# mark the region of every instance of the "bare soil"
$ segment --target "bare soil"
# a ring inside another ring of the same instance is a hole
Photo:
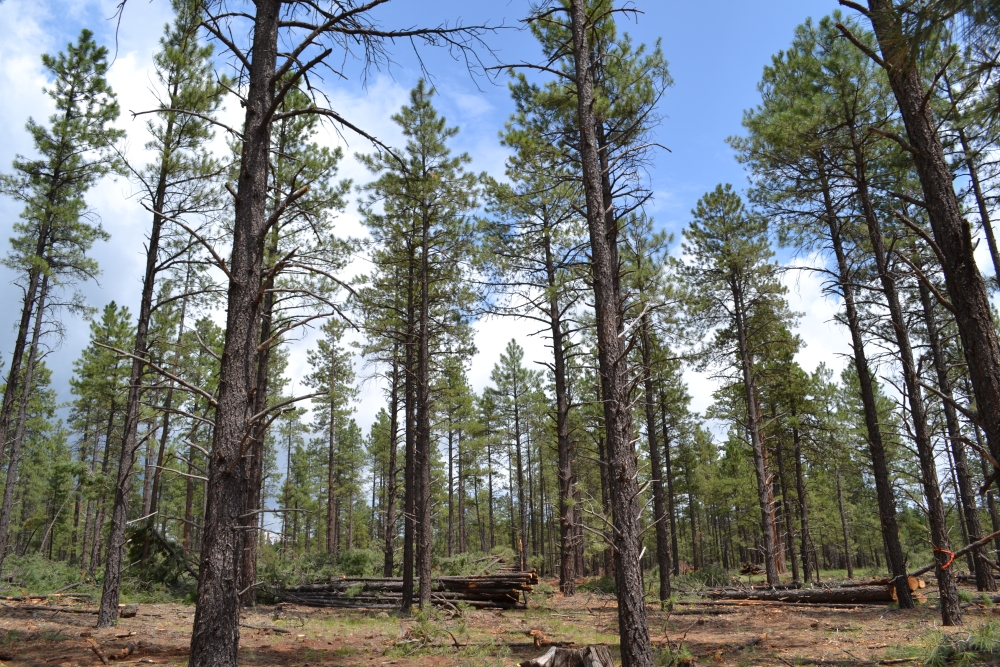
[[[311,666],[509,666],[544,653],[552,643],[609,644],[617,656],[617,616],[613,597],[582,593],[568,599],[559,594],[533,594],[528,609],[511,611],[467,610],[460,614],[437,609],[428,617],[401,618],[385,611],[304,608],[292,605],[260,606],[244,613],[239,663],[246,665]],[[655,649],[701,665],[783,665],[920,664],[943,636],[965,637],[977,627],[1000,618],[993,606],[966,604],[964,628],[942,628],[933,600],[911,611],[897,611],[884,606],[832,607],[773,603],[705,604],[702,598],[689,597],[670,611],[649,607],[650,632]],[[115,629],[95,630],[96,614],[67,612],[89,608],[62,602],[6,603],[0,609],[0,665],[31,665],[59,667],[102,665],[101,655],[111,664],[186,665],[194,606],[179,604],[143,604],[135,618],[121,619]],[[664,653],[661,664],[671,664]]]

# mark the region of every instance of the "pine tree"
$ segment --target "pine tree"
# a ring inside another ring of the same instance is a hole
[[[158,80],[164,91],[158,105],[161,121],[148,123],[147,127],[153,138],[146,147],[157,152],[156,160],[137,175],[150,201],[153,218],[146,250],[147,258],[138,316],[123,434],[123,446],[119,463],[109,547],[97,627],[110,627],[117,619],[132,472],[137,448],[143,375],[148,352],[148,335],[158,274],[172,267],[169,258],[161,258],[161,240],[167,220],[177,220],[218,207],[209,179],[219,171],[219,166],[204,147],[212,135],[210,119],[220,106],[225,86],[212,80],[212,46],[199,44],[197,33],[202,17],[200,2],[192,0],[172,0],[176,16],[160,41],[162,50],[153,57]],[[203,115],[177,114],[175,109],[184,109]],[[162,442],[166,442],[167,426],[165,421]]]
[[[435,92],[421,80],[410,94],[410,103],[392,118],[400,126],[407,141],[402,164],[389,155],[361,156],[363,163],[379,177],[367,187],[371,198],[364,204],[368,226],[386,237],[394,229],[405,241],[402,249],[409,261],[388,260],[405,268],[407,292],[404,338],[407,377],[414,383],[406,392],[407,412],[407,515],[415,516],[420,543],[416,551],[422,608],[430,604],[431,512],[431,469],[432,355],[447,346],[468,347],[463,331],[467,320],[463,316],[475,298],[463,276],[471,259],[475,228],[467,216],[479,197],[478,177],[463,168],[471,160],[467,154],[452,156],[446,142],[459,131],[449,127],[430,102]],[[403,609],[407,609],[413,584],[404,583]],[[410,569],[404,544],[403,576],[406,581]],[[404,530],[404,540],[412,540],[414,529]],[[377,215],[372,209],[376,202],[382,204],[383,212]]]
[[[779,282],[765,222],[761,217],[745,209],[741,199],[729,185],[720,186],[700,199],[693,213],[694,219],[684,233],[684,252],[692,259],[681,269],[690,293],[689,312],[698,331],[706,332],[721,326],[705,350],[716,365],[727,367],[735,357],[738,366],[736,373],[742,386],[747,431],[754,461],[765,567],[769,584],[779,582],[776,555],[773,494],[770,469],[762,431],[763,421],[757,364],[767,355],[772,331],[791,317],[784,299],[784,289]]]
[[[0,411],[0,455],[6,449],[32,317],[38,322],[43,315],[40,304],[43,281],[47,281],[49,289],[92,278],[99,268],[87,253],[95,241],[106,239],[106,234],[86,216],[85,193],[102,177],[117,168],[112,145],[123,135],[123,131],[108,127],[119,115],[118,105],[105,77],[108,66],[106,48],[97,45],[90,30],[83,30],[76,43],[67,45],[66,51],[55,56],[44,55],[41,61],[52,77],[52,86],[45,91],[57,107],[48,128],[29,119],[27,127],[39,156],[36,160],[18,156],[13,163],[14,173],[2,177],[0,190],[25,204],[19,220],[15,225],[11,251],[4,261],[5,265],[21,274],[24,294],[20,320]],[[0,536],[0,540],[6,540],[6,527]],[[5,554],[0,553],[0,565]]]

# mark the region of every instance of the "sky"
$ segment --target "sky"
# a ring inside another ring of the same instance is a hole
[[[620,21],[619,30],[650,46],[659,39],[675,83],[662,98],[657,141],[670,150],[658,152],[649,173],[655,196],[648,210],[658,226],[679,238],[697,198],[721,182],[744,188],[747,180],[725,138],[740,133],[742,112],[758,103],[757,81],[773,55],[790,44],[795,27],[810,17],[818,19],[836,9],[836,0],[772,0],[764,4],[738,0],[634,0],[638,16]],[[113,17],[118,0],[8,0],[0,5],[0,128],[0,172],[7,172],[16,154],[32,155],[32,146],[24,125],[30,116],[42,122],[53,110],[42,90],[47,82],[40,55],[60,50],[87,27],[116,54],[108,76],[123,112],[116,124],[128,132],[128,157],[141,165],[147,136],[143,119],[134,120],[129,112],[152,108],[152,58],[170,13],[169,0],[128,0],[116,37]],[[505,75],[495,80],[470,74],[464,64],[442,51],[420,48],[420,56],[439,94],[434,105],[460,132],[451,147],[472,157],[471,169],[502,177],[506,152],[497,135],[512,110]],[[112,300],[137,312],[149,216],[138,202],[134,185],[124,178],[102,180],[86,197],[111,239],[96,245],[92,253],[104,270],[98,281],[80,286],[90,305],[100,308]],[[443,23],[485,24],[499,28],[486,38],[497,62],[506,63],[538,60],[538,46],[518,21],[529,12],[528,0],[436,0],[392,0],[378,15],[385,27],[402,28]],[[409,43],[392,47],[393,64],[362,81],[356,77],[322,82],[334,109],[389,145],[401,145],[401,136],[389,117],[403,105],[421,73]],[[839,304],[823,296],[818,277],[802,270],[786,273],[791,308],[801,314],[797,330],[805,344],[797,359],[810,372],[821,362],[840,372],[849,348],[846,333],[832,321]],[[550,353],[532,324],[513,320],[476,322],[477,355],[470,361],[469,380],[477,391],[489,383],[489,373],[507,342],[514,337],[526,350],[526,363],[547,359]],[[72,400],[68,387],[74,361],[88,341],[88,322],[71,317],[65,321],[65,336],[47,359],[61,401]],[[22,295],[9,269],[0,269],[0,356],[10,359]],[[371,179],[353,154],[372,150],[363,138],[324,131],[324,143],[346,145],[341,174],[359,184]],[[365,431],[384,402],[377,383],[363,380],[356,418]],[[712,379],[690,371],[687,375],[695,410],[703,411],[711,403]],[[0,196],[0,240],[8,239],[20,209],[16,203]],[[336,222],[339,235],[358,236],[364,233],[354,202]],[[294,380],[305,374],[309,337],[293,346],[288,373]],[[778,258],[792,266],[804,266],[810,259],[781,252]],[[234,125],[240,122],[239,106],[230,103],[222,117]],[[353,272],[366,270],[360,258],[349,267]],[[362,381],[369,372],[359,362],[355,365]],[[214,146],[223,147],[223,137],[217,135]]]

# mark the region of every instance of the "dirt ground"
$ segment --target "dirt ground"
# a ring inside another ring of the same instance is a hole
[[[617,621],[613,597],[583,593],[568,599],[559,594],[532,596],[528,609],[507,611],[469,610],[460,615],[437,609],[430,618],[402,618],[384,611],[318,609],[285,605],[257,607],[242,617],[240,663],[244,665],[315,666],[511,666],[547,651],[549,643],[609,644],[617,657]],[[1000,607],[966,604],[964,628],[942,628],[933,602],[905,612],[881,606],[843,608],[752,603],[732,606],[698,603],[692,596],[669,612],[650,606],[649,619],[651,638],[663,665],[670,665],[669,656],[686,658],[703,665],[781,665],[920,664],[943,635],[965,636],[985,623],[1000,622]],[[89,607],[34,601],[30,603],[6,602],[0,609],[0,665],[33,665],[59,667],[102,665],[101,655],[113,664],[186,665],[194,606],[175,604],[140,605],[137,617],[121,620],[114,629],[96,630],[94,614],[59,611]]]

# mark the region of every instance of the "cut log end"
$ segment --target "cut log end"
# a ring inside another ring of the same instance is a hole
[[[615,663],[607,645],[591,645],[580,649],[553,647],[540,657],[520,663],[520,667],[614,667]]]

